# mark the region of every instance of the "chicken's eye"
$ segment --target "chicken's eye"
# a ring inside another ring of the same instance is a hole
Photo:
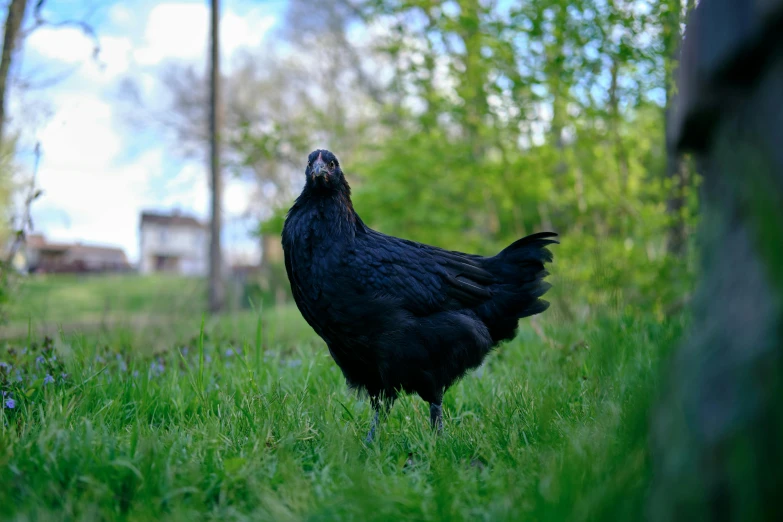
[[[335,167],[335,163],[334,161],[330,161],[329,166],[330,169],[334,169]]]

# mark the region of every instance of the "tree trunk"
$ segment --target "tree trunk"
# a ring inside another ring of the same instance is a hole
[[[5,26],[2,54],[0,58],[0,145],[4,144],[5,132],[4,134],[6,119],[6,98],[8,79],[12,60],[23,18],[26,10],[27,0],[11,0],[8,6],[8,11]]]
[[[783,35],[779,22],[783,20],[783,2],[767,2],[762,10],[759,4],[745,0],[702,0],[690,18],[683,47],[677,105],[669,115],[673,124],[667,133],[672,149],[694,154],[703,173],[699,287],[695,294],[690,332],[664,368],[660,402],[654,414],[650,461],[653,466],[648,517],[652,522],[762,522],[783,520],[780,493],[783,489],[783,407],[783,248],[783,155],[779,152],[783,133],[783,105],[779,102],[783,86]]]
[[[220,164],[220,141],[219,128],[220,102],[219,29],[219,0],[211,0],[211,46],[210,63],[211,67],[210,86],[210,156],[211,178],[211,231],[209,277],[209,309],[211,313],[218,313],[224,306],[224,290],[222,276],[222,259],[221,238],[222,218],[221,214],[222,192],[222,182]]]

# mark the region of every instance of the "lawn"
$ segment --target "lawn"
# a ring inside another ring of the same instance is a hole
[[[0,325],[0,339],[27,339],[28,335],[34,337],[55,336],[64,333],[88,333],[94,339],[102,342],[132,344],[134,351],[149,351],[166,350],[185,336],[192,336],[198,331],[203,312],[206,308],[206,283],[203,279],[169,276],[149,276],[127,275],[93,276],[51,275],[40,277],[32,277],[24,281],[7,312],[8,322]],[[264,330],[271,335],[288,340],[300,340],[300,314],[294,309],[282,309],[264,314]],[[209,324],[220,333],[243,338],[254,335],[258,315],[248,310],[238,310]]]
[[[664,351],[682,335],[684,319],[661,320],[606,311],[585,322],[567,321],[554,309],[534,322],[524,320],[518,337],[495,352],[484,367],[451,388],[444,402],[446,432],[440,438],[429,431],[427,405],[413,395],[399,400],[372,445],[362,443],[370,420],[369,403],[350,394],[326,349],[293,308],[239,314],[200,324],[199,314],[170,330],[166,348],[146,342],[144,334],[120,328],[88,333],[62,333],[46,343],[40,338],[6,342],[0,350],[5,395],[0,440],[0,513],[2,519],[249,520],[640,520],[651,470],[647,446],[648,414]]]
[[[12,321],[27,321],[29,316],[61,321],[83,320],[87,317],[99,317],[103,314],[147,314],[196,313],[203,310],[206,293],[206,285],[204,279],[171,276],[106,275],[46,275],[29,277],[21,286],[13,307],[10,312]]]
[[[46,275],[27,278],[21,286],[8,312],[8,331],[26,330],[31,323],[33,328],[47,329],[74,326],[89,330],[102,325],[114,326],[121,323],[170,321],[199,314],[205,307],[206,285],[202,279],[192,278],[156,276],[118,275],[97,276],[93,275]]]

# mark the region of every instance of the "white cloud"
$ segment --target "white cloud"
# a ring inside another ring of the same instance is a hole
[[[166,59],[192,60],[204,55],[203,51],[206,47],[208,12],[206,4],[168,3],[163,3],[156,6],[150,11],[145,32],[143,46],[136,50],[135,57],[138,62],[145,65],[151,65],[159,63]]]
[[[191,61],[200,60],[206,62],[209,37],[209,10],[206,4],[176,3],[163,3],[154,7],[150,12],[142,46],[134,52],[135,58],[141,65],[156,65],[168,59]],[[248,47],[257,47],[261,43],[266,32],[274,25],[276,18],[271,15],[262,14],[259,8],[241,16],[227,9],[221,16],[220,29],[221,55],[225,58],[231,56],[239,50]]]
[[[261,10],[256,10],[242,16],[230,11],[226,12],[222,18],[220,26],[222,52],[226,55],[231,56],[243,48],[251,48],[260,46],[266,33],[276,23],[276,17],[269,15],[262,14]]]
[[[44,57],[58,62],[72,64],[79,63],[90,58],[94,49],[94,41],[77,28],[71,27],[43,27],[32,32],[25,42],[26,49],[34,51]]]
[[[117,37],[102,37],[100,40],[100,49],[99,60],[101,64],[101,73],[110,78],[114,78],[126,73],[130,68],[132,56],[133,44],[129,38]]]
[[[112,129],[113,110],[111,105],[96,98],[74,94],[57,97],[53,103],[57,110],[48,124],[43,128],[38,137],[42,144],[47,158],[47,163],[54,162],[59,169],[83,170],[100,169],[110,163],[122,148],[122,138]]]
[[[99,50],[97,61],[94,56],[96,41],[79,29],[70,27],[54,28],[44,27],[33,32],[25,43],[25,51],[31,52],[49,62],[58,64],[53,68],[60,70],[77,68],[79,73],[76,79],[83,86],[87,81],[105,83],[123,74],[127,73],[131,65],[133,43],[129,38],[114,36],[100,36],[97,43]]]

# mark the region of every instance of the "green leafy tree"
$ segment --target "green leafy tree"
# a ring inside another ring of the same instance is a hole
[[[310,76],[311,88],[330,93],[310,103],[301,122],[285,118],[303,153],[315,143],[331,147],[344,161],[356,195],[353,202],[368,224],[389,233],[446,247],[491,254],[526,233],[551,228],[564,235],[557,257],[558,286],[576,302],[565,314],[587,313],[596,307],[653,306],[661,315],[677,307],[690,282],[690,258],[683,255],[696,210],[696,178],[686,164],[677,160],[679,181],[674,184],[671,172],[672,157],[664,137],[671,72],[675,66],[680,16],[689,6],[674,0],[625,1],[545,0],[515,4],[469,0],[438,2],[430,0],[342,0],[327,7],[308,0],[296,0],[297,10],[318,9],[333,39],[329,52],[354,57],[333,70],[357,79],[349,90],[334,89],[336,75]],[[246,127],[240,139],[248,164],[255,162],[253,152],[277,148],[275,136]],[[345,126],[352,121],[343,108],[362,102],[364,116],[361,125]],[[278,232],[288,201],[262,228],[268,233]],[[293,177],[302,175],[295,158],[288,169]]]

